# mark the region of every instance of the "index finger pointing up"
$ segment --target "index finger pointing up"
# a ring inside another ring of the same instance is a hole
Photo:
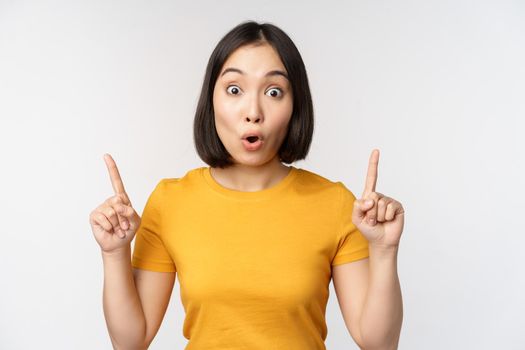
[[[104,157],[105,162],[108,169],[112,186],[115,192],[115,194],[122,194],[126,195],[125,192],[124,186],[122,181],[118,170],[116,164],[113,159],[109,154],[105,154]]]
[[[369,162],[367,176],[366,178],[365,189],[363,193],[363,198],[372,192],[375,192],[378,174],[379,151],[378,149],[374,149],[370,157]]]

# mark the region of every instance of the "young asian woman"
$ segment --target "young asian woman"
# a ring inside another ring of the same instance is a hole
[[[179,278],[185,314],[183,334],[189,340],[186,349],[324,349],[327,333],[325,314],[329,283],[332,278],[346,328],[361,349],[397,349],[403,316],[401,291],[397,271],[397,254],[404,221],[404,211],[400,202],[376,191],[378,172],[379,150],[372,150],[364,190],[359,200],[342,182],[334,182],[308,170],[285,165],[305,158],[310,147],[314,126],[313,108],[306,70],[298,50],[287,34],[274,24],[249,21],[237,25],[220,40],[209,59],[194,120],[194,140],[198,155],[209,166],[192,169],[179,178],[163,178],[153,190],[140,217],[132,207],[113,158],[107,154],[105,160],[115,193],[91,213],[90,220],[95,237],[101,247],[104,264],[104,310],[111,341],[116,348],[148,348],[157,333],[168,305],[176,274]],[[129,244],[136,237],[133,253]]]

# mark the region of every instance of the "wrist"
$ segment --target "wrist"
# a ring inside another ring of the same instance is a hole
[[[397,255],[399,249],[399,245],[395,245],[391,246],[378,243],[369,243],[369,250],[371,254],[392,255]]]
[[[131,249],[129,245],[127,246],[109,251],[107,251],[101,250],[101,254],[104,260],[115,260],[128,259],[131,253]]]

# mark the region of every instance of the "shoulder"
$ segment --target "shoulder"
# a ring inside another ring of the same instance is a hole
[[[301,174],[298,182],[302,190],[320,192],[328,195],[343,206],[352,205],[356,198],[353,192],[340,180],[333,180],[312,171],[305,169],[299,169]]]
[[[341,181],[333,180],[327,177],[310,170],[300,168],[299,171],[300,175],[298,177],[297,185],[301,191],[310,192],[321,193],[330,197],[334,199],[339,199],[345,194],[351,193],[345,185]]]
[[[198,167],[185,171],[187,172],[179,177],[172,177],[162,178],[157,184],[157,188],[165,190],[183,186],[189,185],[193,183],[199,182],[202,176],[202,172],[207,168],[205,167]]]
[[[188,170],[179,177],[169,177],[161,178],[157,183],[153,191],[154,196],[160,197],[166,199],[184,198],[185,193],[189,195],[193,193],[202,186],[203,178],[202,174],[207,167],[198,167]]]

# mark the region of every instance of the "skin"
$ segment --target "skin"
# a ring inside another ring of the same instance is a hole
[[[245,73],[228,72],[217,80],[214,92],[214,106],[217,131],[222,142],[235,161],[235,165],[227,169],[212,168],[212,176],[225,187],[242,191],[256,191],[273,186],[288,174],[289,169],[279,161],[277,152],[284,139],[293,108],[292,92],[286,79],[280,76],[265,77],[265,73],[278,69],[285,70],[276,52],[268,45],[242,47],[235,51],[225,63],[222,71],[233,66]],[[397,272],[397,253],[404,222],[404,210],[401,203],[376,191],[378,172],[379,150],[373,150],[369,160],[368,171],[362,196],[354,202],[352,221],[369,242],[370,257],[366,259],[336,266],[332,270],[334,285],[345,322],[354,340],[364,349],[397,349],[403,317],[402,297]],[[141,220],[132,208],[115,163],[108,154],[105,158],[115,195],[92,213],[93,231],[104,252],[119,252],[123,246],[128,247]],[[146,328],[146,344],[150,343],[158,329],[167,305],[175,274],[163,274],[137,270],[135,280],[138,289],[163,291],[163,296],[154,295],[148,298],[142,290],[143,305],[139,307],[138,297],[133,297],[129,309],[135,313],[131,316],[118,314],[108,307],[108,324],[115,334],[120,332],[113,320],[119,317],[126,319],[142,320],[141,307],[150,326],[140,325],[139,329]],[[246,151],[241,142],[241,136],[246,131],[255,129],[262,132],[265,143],[258,151]],[[124,282],[109,288],[107,295],[121,295]],[[125,290],[135,291],[128,275]],[[123,274],[119,272],[107,272],[108,276]],[[117,303],[108,297],[108,306]]]
[[[113,349],[147,349],[159,328],[167,308],[175,280],[176,272],[156,272],[132,268],[131,263],[132,250],[130,245],[142,220],[132,206],[115,162],[109,154],[105,154],[104,158],[109,174],[114,194],[105,201],[90,214],[90,221],[95,238],[101,249],[104,271],[103,309]]]
[[[277,152],[285,136],[293,108],[292,92],[286,80],[279,76],[264,78],[267,72],[277,69],[286,70],[275,51],[270,45],[254,46],[239,47],[225,62],[215,86],[213,100],[216,126],[219,137],[234,160],[235,165],[225,169],[211,168],[211,175],[224,187],[241,191],[256,191],[273,186],[286,176],[289,169],[279,161]],[[376,191],[379,156],[379,150],[373,150],[369,160],[368,171],[362,196],[354,202],[352,221],[369,242],[370,257],[366,259],[333,267],[332,275],[339,303],[348,329],[355,341],[364,349],[397,349],[403,317],[402,297],[397,271],[397,253],[404,222],[404,210],[401,203]],[[263,147],[255,152],[245,150],[240,140],[243,132],[254,129],[261,130],[266,141]],[[284,88],[283,98],[278,99],[268,90],[274,87]],[[223,75],[224,70],[232,67],[242,70],[244,74],[230,72]]]
[[[369,160],[368,170],[365,182],[365,188],[360,199],[356,201],[353,210],[352,221],[368,240],[370,244],[387,248],[393,249],[398,247],[404,224],[404,210],[401,203],[376,191],[376,186],[378,174],[379,150],[373,150]],[[370,201],[368,206],[366,200]]]
[[[291,169],[280,162],[278,155],[278,151],[286,135],[293,110],[293,96],[290,83],[287,78],[281,75],[265,75],[271,71],[278,70],[287,73],[285,68],[276,51],[267,43],[260,45],[247,45],[240,47],[231,54],[224,64],[214,87],[213,100],[217,133],[223,144],[234,160],[235,165],[225,168],[211,168],[211,174],[218,183],[227,188],[242,191],[258,191],[271,187],[281,181]],[[261,131],[264,143],[258,151],[247,151],[244,147],[241,139],[244,132],[254,130]],[[229,68],[235,68],[244,72],[225,72]]]
[[[368,170],[365,182],[365,187],[361,197],[355,200],[352,215],[352,221],[369,242],[369,258],[345,264],[334,266],[332,273],[334,286],[346,325],[352,336],[362,349],[397,349],[399,340],[403,317],[402,295],[397,270],[397,258],[400,239],[404,224],[404,210],[401,203],[376,191],[376,186],[378,174],[379,150],[373,150],[369,160]]]

